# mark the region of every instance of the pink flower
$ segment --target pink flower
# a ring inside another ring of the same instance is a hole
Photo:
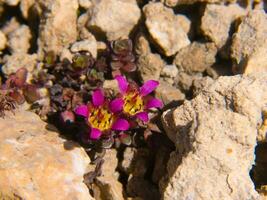
[[[147,99],[148,95],[153,91],[154,91],[159,84],[159,82],[154,80],[150,80],[146,82],[139,88],[134,87],[130,85],[124,76],[118,76],[115,77],[118,83],[119,88],[122,96],[121,99],[123,102],[123,112],[131,116],[134,116],[147,123],[149,119],[148,114],[148,109],[153,108],[160,108],[163,106],[162,102],[158,99],[157,98]]]
[[[122,109],[123,107],[123,101],[120,99],[115,99],[110,102],[106,100],[101,90],[96,90],[93,92],[92,99],[92,104],[78,106],[75,110],[75,114],[85,117],[90,128],[90,138],[93,139],[99,139],[103,133],[105,133],[111,130],[115,130],[124,131],[129,129],[129,125],[128,121],[124,119],[119,117],[118,114]]]

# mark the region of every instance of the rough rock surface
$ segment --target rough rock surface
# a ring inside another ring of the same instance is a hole
[[[177,88],[174,87],[170,84],[163,81],[160,81],[160,85],[159,86],[156,90],[155,93],[156,97],[161,99],[165,106],[166,105],[170,103],[180,101],[185,99],[185,95]]]
[[[73,53],[77,52],[84,51],[91,53],[92,57],[95,58],[97,57],[97,43],[93,35],[91,38],[91,39],[84,40],[75,42],[71,47],[71,49],[70,49]]]
[[[0,51],[4,49],[5,49],[7,43],[7,39],[5,35],[1,30],[0,32]]]
[[[77,29],[76,25],[78,4],[77,0],[48,0],[50,1],[43,0],[39,0],[39,5],[40,3],[42,9],[41,20],[39,31],[38,46],[39,47],[38,52],[41,58],[45,52],[53,51],[57,54],[59,54],[63,48],[76,41],[77,35]]]
[[[15,6],[19,4],[20,0],[4,0],[4,2],[10,6]]]
[[[7,55],[5,56],[3,60],[4,62],[4,66],[3,64],[2,70],[5,75],[10,75],[11,73],[15,73],[18,69],[23,67],[27,69],[30,73],[33,70],[37,63],[37,56],[36,54],[32,54],[16,53],[17,54]]]
[[[91,17],[88,23],[89,29],[95,32],[99,32],[99,30],[105,33],[109,41],[110,40],[115,40],[121,38],[127,38],[130,32],[134,27],[137,23],[141,15],[141,12],[135,0],[94,0],[91,8]]]
[[[101,176],[96,178],[96,185],[95,189],[99,189],[101,194],[101,198],[99,200],[105,199],[116,200],[122,200],[124,199],[122,195],[123,191],[123,187],[121,183],[118,181],[119,175],[117,171],[116,173],[116,169],[118,164],[117,154],[116,150],[112,149],[110,149],[106,151],[106,152],[104,164],[102,166],[102,172]]]
[[[90,195],[87,187],[83,182],[83,176],[86,171],[87,166],[90,160],[84,150],[76,144],[72,144],[74,148],[68,151],[63,147],[66,140],[58,136],[58,133],[46,130],[46,123],[40,120],[38,116],[28,111],[16,110],[15,116],[10,113],[3,119],[0,119],[0,130],[1,128],[0,141],[0,199],[39,199],[48,200],[52,199],[67,200],[79,199],[84,200],[93,199]]]
[[[145,23],[151,36],[156,43],[161,49],[166,56],[170,56],[174,55],[177,51],[186,46],[190,44],[189,40],[186,33],[182,27],[179,22],[180,21],[174,13],[173,10],[166,7],[161,3],[148,3],[143,9],[146,19]]]
[[[209,39],[215,43],[218,48],[222,48],[227,42],[231,33],[230,28],[234,21],[241,17],[245,15],[246,13],[245,9],[236,4],[231,4],[227,6],[223,5],[210,4],[206,4],[205,11],[203,16],[201,19],[201,27],[200,27],[204,35],[208,37]]]
[[[248,74],[253,72],[262,71],[267,71],[267,57],[265,56],[267,51],[267,16],[263,10],[254,10],[249,13],[242,21],[238,28],[237,32],[234,34],[233,39],[231,50],[231,56],[234,61],[234,65],[233,70],[234,73],[244,73]]]
[[[213,84],[203,89],[201,93],[191,101],[187,101],[181,106],[173,110],[166,111],[163,115],[163,123],[168,136],[176,145],[177,151],[172,153],[171,157],[168,163],[168,175],[162,180],[160,185],[162,196],[165,200],[208,199],[212,200],[225,199],[240,200],[238,199],[250,200],[259,199],[258,193],[254,190],[254,186],[250,178],[249,173],[254,161],[254,149],[256,145],[256,141],[258,124],[262,124],[262,111],[267,101],[267,73],[262,73],[253,75],[246,77],[239,76],[227,77],[221,77]]]
[[[21,25],[19,28],[12,32],[8,35],[8,47],[10,51],[12,54],[17,53],[28,53],[28,51],[30,48],[30,41],[32,38],[31,32],[29,27],[26,25]]]
[[[164,62],[161,58],[160,55],[156,54],[149,53],[149,54],[142,55],[138,58],[137,62],[137,66],[140,73],[141,78],[144,82],[151,79],[158,80],[160,76],[160,73],[161,71],[164,66]]]
[[[206,43],[194,42],[192,43],[186,47],[182,48],[177,54],[174,60],[174,64],[178,67],[179,71],[184,71],[188,73],[201,72],[205,71],[208,67],[215,63],[216,59],[215,57],[217,52],[217,49],[214,43]]]
[[[178,70],[176,66],[174,65],[165,65],[163,69],[161,70],[161,74],[160,74],[163,80],[167,82],[172,85],[174,83],[174,79],[177,75],[178,74]]]
[[[35,0],[21,0],[20,4],[20,8],[22,15],[25,19],[28,19],[29,16],[30,18],[29,14],[33,15],[32,11],[33,11]]]
[[[200,73],[193,74],[189,75],[188,73],[184,72],[179,72],[177,76],[177,78],[176,76],[174,80],[175,82],[175,86],[183,91],[189,91],[191,88],[194,80],[200,79],[202,78],[202,74]]]

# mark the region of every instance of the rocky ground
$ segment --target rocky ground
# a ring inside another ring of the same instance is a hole
[[[97,60],[108,47],[109,42],[121,39],[132,39],[134,59],[128,62],[137,66],[135,76],[141,83],[151,79],[161,82],[154,95],[161,99],[164,105],[159,115],[161,119],[156,121],[157,131],[153,130],[148,142],[141,146],[129,145],[106,149],[104,158],[97,163],[89,152],[76,141],[71,140],[49,123],[44,115],[37,115],[29,110],[29,103],[18,106],[14,112],[7,112],[4,118],[0,118],[0,200],[13,199],[42,199],[47,200],[56,199],[137,200],[219,200],[250,200],[267,199],[267,56],[267,15],[265,11],[266,5],[263,1],[207,0],[78,0],[2,0],[0,4],[0,48],[1,76],[4,81],[22,67],[29,71],[28,82],[44,67],[47,54],[51,52],[58,56],[60,61],[73,60],[77,52],[87,52]],[[112,78],[104,80],[103,88],[113,91],[117,89]],[[49,93],[43,90],[42,96],[49,105]],[[101,157],[102,152],[95,152]]]

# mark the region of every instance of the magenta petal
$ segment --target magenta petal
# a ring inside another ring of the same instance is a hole
[[[152,92],[159,84],[159,82],[154,80],[148,80],[150,81],[146,81],[140,89],[140,94],[141,96],[145,96]]]
[[[162,108],[163,106],[163,105],[162,101],[156,98],[152,98],[154,99],[149,100],[146,105],[147,110],[148,109],[153,108]]]
[[[118,130],[123,131],[128,130],[130,125],[129,124],[127,120],[119,118],[119,119],[116,120],[112,126],[113,131],[114,130]]]
[[[117,80],[119,88],[122,93],[126,93],[128,88],[129,83],[128,82],[124,76],[118,75],[114,78]]]
[[[102,133],[99,129],[93,128],[91,128],[90,137],[91,139],[95,140],[99,139]]]
[[[123,99],[121,98],[117,98],[111,101],[109,107],[110,105],[110,110],[114,113],[121,111],[123,107],[124,103]]]
[[[88,117],[89,113],[88,106],[86,105],[82,105],[78,106],[75,110],[75,113],[78,115],[85,117]]]
[[[135,115],[136,117],[144,122],[148,122],[149,120],[148,113],[146,112],[141,112],[139,113],[138,113]]]
[[[94,107],[95,106],[100,106],[104,104],[104,97],[103,92],[99,89],[97,90],[95,90],[92,95],[92,99]]]

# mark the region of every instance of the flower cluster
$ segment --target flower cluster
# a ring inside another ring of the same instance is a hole
[[[113,131],[126,131],[131,128],[134,121],[138,119],[145,123],[149,121],[149,117],[148,113],[151,108],[162,108],[162,102],[158,99],[151,97],[149,94],[154,91],[159,84],[157,81],[151,80],[146,82],[139,88],[136,84],[127,82],[129,81],[123,76],[120,75],[115,77],[118,83],[120,93],[112,100],[105,98],[103,91],[99,89],[95,90],[92,95],[92,100],[88,104],[84,104],[77,107],[74,112],[79,116],[83,117],[85,121],[89,128],[89,136],[91,140],[96,140],[102,137],[107,136]]]

